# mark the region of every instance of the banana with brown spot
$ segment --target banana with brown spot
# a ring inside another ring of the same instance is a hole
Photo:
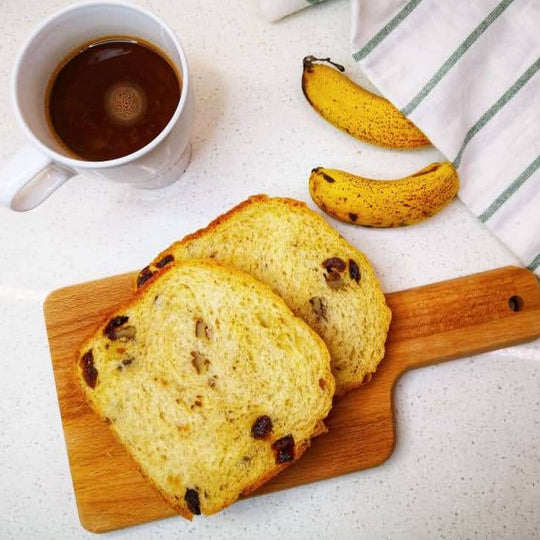
[[[372,93],[358,85],[343,74],[344,67],[327,59],[319,59],[308,55],[303,61],[302,89],[307,100],[318,113],[336,127],[365,142],[380,146],[397,149],[409,149],[427,146],[431,143],[420,130],[386,99]],[[333,67],[317,63],[322,61],[330,63]]]
[[[459,179],[456,170],[450,162],[434,163],[410,176],[395,180],[377,180],[361,177],[344,171],[319,167],[312,170],[309,181],[310,194],[315,203],[326,213],[342,221],[364,226],[385,228],[409,225],[422,221],[436,214],[456,196],[459,188]]]

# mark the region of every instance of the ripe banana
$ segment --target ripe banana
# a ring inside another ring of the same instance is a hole
[[[456,170],[450,162],[432,164],[408,177],[395,180],[377,180],[360,177],[337,169],[316,168],[312,170],[309,181],[310,194],[315,203],[326,213],[342,221],[359,225],[373,227],[396,227],[417,223],[437,213],[455,197],[459,188],[459,180]]]
[[[327,59],[318,59],[312,56],[306,56],[303,61],[302,89],[307,100],[318,113],[336,127],[365,142],[394,149],[408,149],[426,146],[431,143],[421,131],[387,100],[364,89],[342,74],[344,67]],[[324,61],[332,64],[335,68],[320,64],[315,61]]]

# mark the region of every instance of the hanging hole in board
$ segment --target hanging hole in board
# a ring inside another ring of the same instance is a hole
[[[517,312],[522,311],[524,307],[524,303],[523,299],[519,296],[518,295],[514,295],[508,299],[508,305],[511,310],[515,312]]]

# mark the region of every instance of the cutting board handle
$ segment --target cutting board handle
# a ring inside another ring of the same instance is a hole
[[[392,331],[387,346],[387,358],[391,357],[393,362],[381,363],[382,372],[390,369],[393,382],[406,370],[434,363],[505,347],[532,340],[540,337],[540,292],[539,281],[535,274],[523,268],[515,267],[506,267],[494,270],[385,295],[393,314]]]

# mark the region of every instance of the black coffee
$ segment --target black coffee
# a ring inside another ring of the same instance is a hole
[[[118,158],[132,153],[149,143],[162,131],[172,117],[180,99],[181,82],[175,70],[163,55],[147,44],[127,38],[120,39],[104,39],[87,46],[61,66],[53,77],[47,101],[47,112],[54,131],[64,146],[78,158],[90,161],[102,161]]]

